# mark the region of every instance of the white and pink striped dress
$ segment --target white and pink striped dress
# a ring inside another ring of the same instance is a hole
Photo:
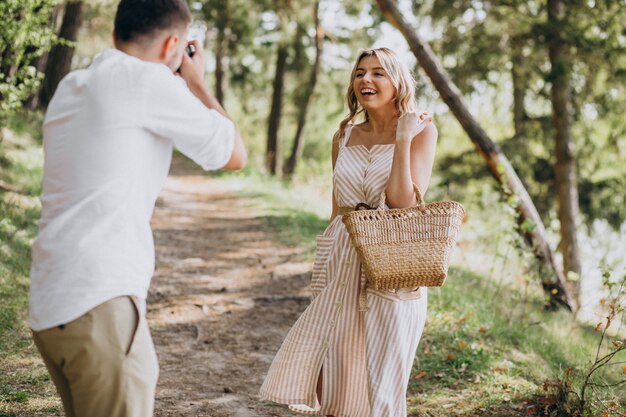
[[[311,288],[313,300],[291,329],[275,357],[260,391],[262,399],[287,404],[293,410],[307,414],[332,415],[336,417],[406,417],[406,391],[415,354],[426,319],[427,309],[427,288],[381,291],[367,289],[368,311],[359,311],[358,297],[363,276],[361,266],[341,218],[337,215],[317,241]],[[394,144],[374,145],[370,150],[362,145],[346,146],[353,126],[349,126],[340,146],[333,177],[335,197],[339,207],[353,207],[362,201],[374,207],[386,185],[390,174],[394,151]],[[323,374],[322,405],[317,400],[316,389],[320,370]]]

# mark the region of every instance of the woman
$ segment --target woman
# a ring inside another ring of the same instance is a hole
[[[308,414],[338,417],[406,417],[406,391],[415,353],[426,320],[427,288],[404,288],[387,291],[366,290],[360,265],[346,229],[341,220],[341,215],[363,202],[374,208],[384,190],[390,209],[417,205],[413,183],[424,193],[427,189],[434,160],[437,132],[428,114],[416,114],[414,82],[409,72],[392,51],[386,48],[362,51],[353,69],[347,95],[350,113],[341,123],[333,141],[333,210],[330,224],[322,236],[318,236],[311,288],[313,295],[312,303],[293,326],[273,362],[261,390],[261,398],[289,405],[292,410]],[[361,124],[351,124],[359,116],[364,116]]]

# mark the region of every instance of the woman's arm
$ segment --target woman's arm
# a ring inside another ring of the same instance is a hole
[[[413,183],[417,184],[423,196],[428,188],[434,162],[436,144],[438,135],[436,127],[428,121],[428,125],[419,132],[421,120],[416,114],[412,113],[399,119],[396,137],[396,144],[394,152],[392,169],[386,190],[387,198],[387,205],[391,208],[401,208],[415,206],[417,202],[413,189]],[[421,118],[430,117],[422,114]],[[420,133],[415,134],[416,130]]]

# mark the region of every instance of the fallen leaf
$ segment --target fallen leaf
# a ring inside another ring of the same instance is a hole
[[[422,371],[420,372],[416,375],[414,379],[417,380],[421,379],[428,375],[427,372]]]

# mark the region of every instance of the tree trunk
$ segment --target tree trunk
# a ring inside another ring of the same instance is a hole
[[[215,57],[216,61],[215,80],[215,95],[217,100],[224,106],[224,102],[226,87],[226,64],[227,52],[226,31],[229,26],[230,16],[228,1],[223,1],[221,6],[217,11],[219,18],[216,23],[217,33],[215,44]]]
[[[414,30],[404,18],[392,0],[376,0],[379,6],[387,19],[403,34],[419,63],[433,83],[443,99],[464,129],[486,162],[487,166],[491,173],[502,185],[505,195],[516,195],[516,208],[520,225],[519,231],[533,249],[535,254],[552,273],[542,275],[542,286],[549,295],[553,305],[560,304],[570,309],[575,307],[574,301],[570,296],[563,273],[554,260],[552,252],[547,242],[545,229],[542,221],[529,195],[518,176],[506,157],[501,151],[498,145],[493,142],[469,112],[458,89],[450,79],[447,73],[428,45],[419,38]]]
[[[45,75],[40,94],[40,101],[39,105],[43,108],[47,107],[59,83],[65,75],[71,71],[71,63],[75,48],[65,44],[56,44],[52,49],[50,53],[46,64]],[[81,0],[71,0],[65,4],[63,19],[58,37],[65,41],[76,42],[82,19],[82,13],[83,5]]]
[[[225,83],[225,51],[225,28],[221,27],[218,30],[215,48],[216,69],[215,70],[215,95],[220,104],[224,105]]]
[[[571,131],[571,98],[569,69],[571,65],[567,55],[567,46],[559,31],[563,24],[565,13],[565,6],[563,0],[548,0],[548,24],[551,31],[548,38],[549,46],[549,55],[552,68],[550,77],[552,82],[551,98],[553,113],[553,125],[555,132],[555,152],[556,162],[555,167],[556,189],[558,201],[558,212],[560,223],[561,242],[560,246],[563,254],[564,269],[566,273],[574,273],[580,278],[581,269],[577,236],[577,228],[579,213],[575,151],[574,142]],[[577,296],[579,284],[575,290]],[[575,282],[580,283],[580,279]]]
[[[298,107],[299,107],[298,122],[296,131],[290,156],[286,163],[284,172],[287,177],[291,177],[295,171],[297,162],[300,158],[302,154],[304,141],[302,139],[302,133],[305,125],[307,112],[316,83],[319,71],[323,46],[324,31],[319,20],[319,1],[316,1],[314,8],[314,18],[316,30],[315,41],[316,52],[314,61],[306,88]]]
[[[49,20],[49,25],[55,33],[57,30],[58,20],[61,13],[63,6],[60,4],[56,4],[54,8]],[[37,71],[41,73],[45,73],[47,62],[49,57],[50,51],[46,50],[33,64],[33,66],[36,67]],[[38,90],[34,91],[25,104],[30,110],[36,110],[39,106],[39,100],[41,92],[42,86]]]
[[[273,94],[270,114],[268,124],[268,134],[266,156],[266,168],[271,175],[280,175],[281,171],[281,165],[279,135],[279,131],[282,108],[284,82],[284,78],[286,71],[286,65],[288,54],[288,50],[286,44],[280,44],[278,49],[275,76],[273,84]]]
[[[519,139],[523,138],[525,133],[525,122],[526,116],[524,103],[527,87],[527,80],[524,59],[522,52],[523,45],[519,39],[512,39],[512,48],[511,59],[512,67],[511,72],[513,88],[513,106],[514,134],[514,138]]]

